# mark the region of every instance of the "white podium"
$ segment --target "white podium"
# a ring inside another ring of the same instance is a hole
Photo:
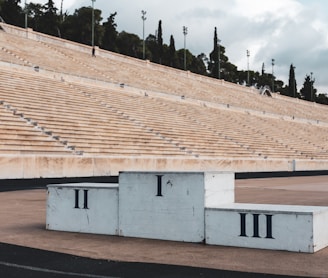
[[[181,241],[192,242],[203,242],[205,233],[204,229],[205,213],[205,207],[208,205],[219,205],[234,202],[234,173],[180,173],[168,172],[164,173],[134,172],[121,172],[119,178],[119,234],[122,236]]]
[[[47,229],[52,230],[75,232],[114,235],[118,234],[118,184],[103,184],[99,183],[95,184],[89,183],[74,183],[72,184],[60,184],[48,185],[47,213],[46,222]]]
[[[48,185],[47,214],[46,227],[51,230],[124,236],[190,242],[205,242],[206,244],[265,249],[312,253],[328,246],[328,207],[275,205],[261,204],[243,204],[234,202],[234,174],[223,172],[121,172],[119,176],[119,184],[93,184],[89,183]]]
[[[234,203],[236,204],[223,205],[218,208],[207,208],[205,221],[206,225],[206,243],[209,244],[253,248],[313,253],[327,246],[328,244],[328,231],[327,227],[328,221],[328,207],[304,206],[274,205],[248,204]]]

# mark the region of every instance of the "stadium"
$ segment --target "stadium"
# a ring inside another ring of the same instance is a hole
[[[228,171],[240,176],[299,176],[308,175],[310,179],[300,178],[299,183],[311,182],[311,175],[327,173],[328,165],[328,106],[283,96],[278,93],[261,94],[259,90],[175,69],[96,48],[94,58],[91,47],[6,24],[0,23],[0,47],[0,94],[1,140],[0,159],[1,163],[0,178],[3,184],[17,183],[24,184],[47,184],[54,178],[57,183],[82,180],[115,180],[121,171],[180,171],[184,172],[207,171]],[[324,251],[312,260],[322,262],[328,251]],[[54,239],[42,247],[55,251],[50,244],[56,244]],[[255,271],[250,268],[227,268],[236,270]],[[283,192],[271,202],[277,203],[283,196]],[[245,200],[253,201],[250,193],[245,193]],[[318,204],[323,205],[326,201],[320,191],[321,198]],[[304,195],[296,195],[304,203],[311,202],[304,199]],[[297,272],[293,273],[304,276],[305,272]],[[34,198],[28,192],[26,198]],[[292,258],[289,254],[281,258]],[[230,256],[235,256],[230,248]],[[281,272],[277,274],[286,274],[287,270]],[[258,271],[265,272],[265,267]]]
[[[118,171],[131,170],[209,170],[242,172],[313,171],[326,170],[328,161],[327,128],[327,107],[312,103],[275,94],[271,96],[261,95],[257,90],[142,61],[97,49],[97,58],[91,57],[91,48],[28,30],[21,29],[2,23],[1,39],[2,43],[1,54],[2,67],[1,82],[2,130],[6,133],[2,138],[1,158],[2,162],[1,178],[33,178],[97,176],[117,175]]]

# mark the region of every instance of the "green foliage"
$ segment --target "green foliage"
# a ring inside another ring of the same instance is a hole
[[[157,49],[158,62],[160,64],[162,64],[163,52],[163,46],[162,29],[162,21],[160,20],[158,25],[158,29],[157,34],[158,32],[157,38],[158,51]]]
[[[83,7],[82,8],[75,10],[74,14],[67,16],[62,24],[62,37],[66,39],[89,45],[93,44],[92,43],[92,7]],[[100,23],[102,19],[101,14],[101,10],[96,9],[94,10],[95,26],[95,45],[100,45],[103,37],[103,27]]]
[[[186,50],[186,65],[188,70],[194,73],[206,75],[206,68],[201,57],[196,57],[188,50]],[[178,64],[177,68],[182,69],[184,69],[184,49],[177,50]]]
[[[40,26],[41,24],[40,20],[43,15],[43,6],[40,4],[36,4],[32,2],[28,4],[27,5],[26,9],[27,7],[28,21],[28,27],[32,28],[34,30],[40,30]]]
[[[63,38],[74,41],[86,44],[91,45],[91,29],[92,21],[91,23],[92,12],[92,8],[83,7],[82,8],[75,10],[74,14],[67,16],[65,20],[62,25],[62,34]]]
[[[230,63],[228,58],[225,54],[225,47],[219,43],[218,37],[217,34],[217,28],[215,27],[214,33],[213,46],[213,50],[210,54],[210,59],[208,63],[208,67],[209,75],[215,78],[218,78],[223,79],[227,81],[234,82],[238,79],[237,67],[231,63]]]
[[[302,98],[308,101],[314,101],[315,99],[317,90],[313,87],[313,85],[315,81],[311,76],[307,75],[306,74],[305,80],[303,84],[303,86],[301,90],[300,91]]]
[[[269,86],[272,90],[272,81],[274,77],[274,76],[271,75],[273,74],[265,73],[264,68],[264,63],[262,66],[261,75],[259,72],[249,71],[249,86],[254,86],[258,88],[266,86]],[[231,81],[242,85],[247,85],[247,71],[237,71],[236,77],[237,75],[237,77],[235,81]],[[285,90],[283,81],[279,80],[274,80],[274,91],[277,92],[283,93]]]
[[[21,0],[2,0],[0,3],[1,4],[0,11],[0,15],[6,23],[14,25],[21,27],[24,27],[25,22],[24,18],[25,18],[23,11],[19,4],[20,4]]]
[[[198,74],[205,75],[207,74],[206,69],[206,67],[203,61],[202,56],[203,55],[198,55],[197,57],[193,56],[192,57],[192,62],[189,69],[190,69],[190,71]]]
[[[259,76],[258,82],[257,84],[259,87],[264,86],[269,86],[272,90],[272,82],[273,78],[272,74],[268,73],[264,73],[264,74]]]
[[[60,18],[57,14],[57,9],[54,4],[53,0],[49,0],[45,5],[40,8],[44,9],[39,18],[39,22],[38,29],[37,31],[48,34],[54,36],[60,36],[59,21]]]
[[[219,66],[221,69],[221,58],[224,53],[224,48],[222,47],[219,48],[218,44],[217,29],[215,26],[213,42],[214,41],[213,45],[213,49],[211,53],[210,54],[210,59],[208,65],[208,69],[211,77],[219,78]],[[220,61],[220,66],[219,63],[219,59]]]
[[[322,104],[328,105],[328,98],[326,94],[319,94],[316,98],[316,102]]]
[[[235,82],[237,78],[238,74],[237,73],[237,66],[234,65],[228,61],[224,61],[224,59],[221,63],[220,70],[221,68],[221,78],[227,81],[231,82]]]
[[[296,97],[298,96],[297,89],[297,85],[295,77],[295,68],[292,63],[290,66],[289,77],[289,81],[288,85],[286,89],[283,93],[288,96],[292,97]]]
[[[107,21],[103,23],[104,32],[104,36],[102,42],[102,47],[107,50],[114,51],[118,51],[117,44],[117,39],[118,33],[116,29],[117,28],[117,24],[115,22],[115,16],[118,14],[115,12],[108,17]]]
[[[146,57],[151,61],[156,61],[157,57],[157,39],[155,35],[150,34],[146,39],[145,41],[146,47]]]
[[[173,35],[171,35],[170,38],[170,43],[168,53],[168,66],[175,67],[179,66],[178,65],[178,58],[175,47],[175,41]]]
[[[142,41],[137,35],[129,33],[122,31],[124,32],[119,33],[119,34],[117,38],[117,46],[120,51],[120,53],[133,57],[139,58],[141,59],[143,54],[142,45]]]

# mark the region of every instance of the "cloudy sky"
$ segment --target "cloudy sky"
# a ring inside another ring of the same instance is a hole
[[[145,23],[146,36],[151,33],[155,34],[159,20],[162,20],[163,35],[164,43],[169,43],[170,34],[174,36],[176,48],[183,48],[183,39],[182,26],[188,26],[187,47],[195,55],[202,53],[209,55],[213,48],[213,41],[214,27],[218,27],[218,37],[226,48],[226,53],[230,61],[236,65],[241,70],[247,70],[247,59],[246,50],[250,51],[250,70],[261,71],[262,63],[264,63],[266,72],[272,73],[271,59],[275,59],[274,74],[286,83],[289,76],[289,68],[292,63],[295,67],[298,89],[301,89],[306,75],[312,72],[315,79],[315,86],[319,92],[328,93],[328,0],[322,0],[133,0],[96,0],[95,7],[103,11],[102,17],[106,20],[110,13],[117,12],[116,21],[118,31],[125,31],[136,34],[142,37],[142,29],[141,10],[147,11],[147,19]],[[70,13],[82,6],[91,6],[91,0],[63,0],[63,8]],[[35,0],[30,2],[44,3],[48,1]],[[61,0],[54,0],[59,9]]]

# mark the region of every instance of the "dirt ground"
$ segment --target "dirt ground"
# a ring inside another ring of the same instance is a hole
[[[82,256],[90,258],[129,262],[142,262],[189,266],[248,272],[315,277],[328,277],[328,247],[313,254],[296,253],[290,252],[203,245],[199,244],[153,240],[73,233],[51,231],[45,230],[46,212],[46,190],[26,190],[22,191],[0,192],[0,242]],[[328,176],[316,176],[314,177],[302,177],[236,180],[236,202],[249,203],[282,204],[301,205],[328,206]]]

